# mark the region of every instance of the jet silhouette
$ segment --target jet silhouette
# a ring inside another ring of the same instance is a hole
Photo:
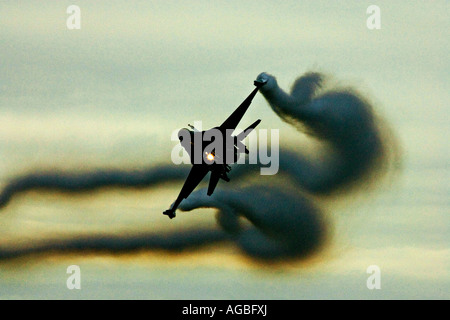
[[[219,126],[206,131],[200,131],[189,125],[192,130],[185,128],[181,129],[178,133],[178,137],[182,146],[187,152],[193,165],[183,186],[177,198],[168,210],[162,213],[172,219],[176,216],[176,210],[183,199],[186,199],[204,178],[208,172],[211,172],[207,195],[211,196],[216,188],[219,178],[229,182],[230,180],[227,174],[232,168],[228,165],[236,162],[241,153],[250,153],[242,141],[260,122],[260,118],[241,133],[235,136],[231,135],[251,104],[252,100],[258,91],[268,80],[254,80],[255,89],[250,94],[224,122]],[[205,140],[211,142],[204,146]]]

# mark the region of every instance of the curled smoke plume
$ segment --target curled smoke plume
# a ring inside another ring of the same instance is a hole
[[[216,191],[210,198],[203,189],[196,191],[180,205],[180,209],[186,211],[207,207],[217,209],[217,221],[220,228],[212,229],[192,229],[169,233],[159,233],[119,236],[95,235],[70,239],[54,239],[32,245],[13,248],[0,248],[0,260],[50,252],[99,252],[118,253],[144,249],[174,252],[194,249],[220,242],[234,242],[246,256],[266,262],[302,259],[320,251],[327,239],[329,228],[320,207],[323,198],[334,194],[341,195],[358,190],[358,186],[367,185],[383,174],[394,160],[390,155],[395,153],[395,144],[374,112],[372,105],[362,96],[351,88],[325,88],[326,77],[319,73],[307,73],[296,80],[289,95],[282,90],[273,76],[263,73],[258,78],[267,80],[267,84],[259,90],[276,114],[283,120],[318,140],[322,146],[320,154],[308,155],[294,148],[281,148],[279,156],[279,173],[274,176],[257,176],[259,165],[236,165],[230,175],[233,181],[239,181],[243,176],[253,177],[251,184],[239,189],[235,183]],[[76,173],[38,172],[13,179],[0,194],[0,207],[4,207],[18,193],[30,190],[54,190],[70,193],[87,192],[105,187],[121,187],[148,188],[172,181],[183,181],[190,168],[170,165],[162,165],[139,171],[98,171],[84,174]]]

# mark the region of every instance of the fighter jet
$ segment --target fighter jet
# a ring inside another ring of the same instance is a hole
[[[206,131],[200,131],[188,124],[191,129],[183,128],[178,133],[178,137],[182,146],[187,152],[193,165],[183,186],[177,198],[168,210],[162,213],[172,219],[176,216],[176,210],[182,201],[187,198],[209,172],[211,172],[207,193],[208,197],[212,195],[220,179],[230,182],[228,175],[231,169],[229,165],[236,162],[242,153],[249,153],[249,151],[242,142],[253,129],[261,122],[260,118],[241,133],[236,136],[232,135],[238,124],[246,112],[259,89],[266,84],[267,80],[263,79],[254,81],[255,88],[250,94],[224,122],[219,126]],[[204,143],[207,141],[212,141],[209,143]]]

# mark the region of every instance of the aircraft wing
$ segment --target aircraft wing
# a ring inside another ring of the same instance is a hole
[[[224,132],[228,129],[235,129],[247,110],[250,105],[252,101],[252,100],[260,88],[257,86],[251,93],[227,119],[223,122],[219,128],[222,132]]]
[[[202,164],[194,164],[180,192],[179,198],[180,196],[183,198],[187,198],[208,173],[209,169],[208,165]]]

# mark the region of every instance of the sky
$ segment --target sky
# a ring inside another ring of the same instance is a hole
[[[0,299],[40,298],[87,299],[91,298],[156,299],[448,299],[450,286],[449,215],[450,147],[447,135],[449,124],[449,3],[445,1],[282,1],[195,1],[112,1],[104,2],[78,1],[1,1],[0,6],[0,123],[0,188],[13,178],[37,170],[139,169],[160,164],[170,164],[170,153],[175,144],[170,138],[173,131],[201,119],[204,127],[212,127],[222,122],[253,89],[253,81],[260,72],[276,75],[280,87],[288,90],[296,78],[309,71],[324,72],[341,85],[352,86],[373,102],[376,111],[389,124],[398,143],[402,161],[400,168],[374,190],[326,201],[326,219],[331,231],[325,246],[311,258],[277,265],[256,263],[242,255],[234,245],[211,246],[182,253],[166,253],[152,250],[114,255],[102,253],[43,254],[0,262]],[[176,232],[190,228],[216,228],[215,209],[201,209],[179,215],[171,221],[161,214],[178,194],[181,183],[169,183],[146,189],[108,189],[76,195],[34,191],[20,194],[0,211],[0,246],[4,248],[46,239],[103,233],[126,235],[138,232]],[[307,144],[311,138],[298,132],[275,115],[261,95],[257,95],[243,122],[251,124],[253,119],[262,118],[261,129],[280,129],[280,144],[292,146]],[[81,30],[68,30],[66,7],[74,4],[81,9]],[[374,4],[381,9],[381,30],[371,30],[366,27],[367,8]],[[81,270],[81,290],[68,290],[66,268],[78,264]],[[381,272],[381,290],[369,290],[366,285],[370,265],[379,265]]]

